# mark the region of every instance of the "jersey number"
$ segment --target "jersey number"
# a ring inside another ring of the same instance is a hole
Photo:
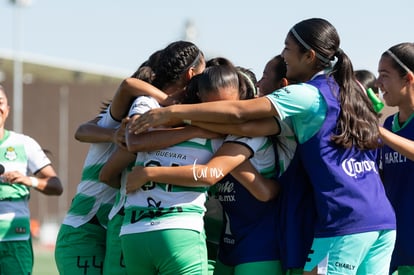
[[[143,187],[142,185],[142,190],[146,191],[154,189],[157,183],[158,182],[152,181],[148,181]],[[162,166],[160,162],[155,160],[151,160],[145,164],[145,167],[160,167]],[[173,163],[169,166],[176,167],[174,166],[179,166],[179,164],[175,163]],[[172,186],[168,184],[167,189],[167,191],[170,191],[171,187]]]

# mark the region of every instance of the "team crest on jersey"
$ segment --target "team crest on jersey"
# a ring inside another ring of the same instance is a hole
[[[5,158],[11,161],[15,160],[16,158],[17,160],[17,154],[14,147],[7,147],[5,155]]]

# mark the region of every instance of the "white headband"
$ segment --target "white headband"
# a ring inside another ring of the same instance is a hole
[[[392,59],[396,62],[408,73],[412,72],[396,55],[389,50],[385,51],[390,55]]]
[[[249,85],[251,88],[252,90],[253,88],[254,95],[257,95],[257,91],[256,87],[253,82],[252,80],[247,74],[240,70],[237,71],[246,79],[249,84]]]
[[[325,63],[329,63],[330,61],[329,59],[322,56],[315,50],[310,47],[299,35],[294,28],[293,26],[290,31],[291,31],[294,36],[300,43],[300,44],[308,50],[313,50],[318,58],[319,59]]]

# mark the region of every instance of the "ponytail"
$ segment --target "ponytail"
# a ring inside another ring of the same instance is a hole
[[[339,86],[340,90],[339,95],[341,110],[337,124],[337,132],[332,137],[333,142],[346,148],[354,146],[362,150],[367,149],[374,149],[380,147],[379,132],[379,116],[375,111],[365,91],[357,82],[351,61],[347,55],[339,48],[334,55],[338,59],[332,70],[331,74]]]

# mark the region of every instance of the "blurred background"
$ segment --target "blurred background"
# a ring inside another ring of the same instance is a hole
[[[413,0],[400,0],[384,3],[372,0],[336,2],[319,0],[309,1],[279,1],[259,0],[247,2],[232,0],[189,1],[185,0],[168,1],[106,0],[0,0],[0,84],[4,86],[12,109],[6,127],[33,137],[46,149],[51,152],[50,157],[64,185],[64,194],[59,198],[49,197],[33,192],[31,199],[32,223],[33,236],[44,246],[53,247],[58,228],[76,191],[88,145],[77,142],[73,137],[78,125],[93,118],[98,113],[101,102],[110,99],[123,78],[128,77],[153,52],[176,40],[188,40],[197,44],[208,58],[222,56],[229,58],[237,65],[251,68],[259,80],[266,62],[282,51],[286,33],[298,21],[312,17],[322,17],[330,21],[337,29],[341,37],[341,48],[353,59],[354,69],[367,69],[377,74],[377,65],[380,55],[394,44],[413,41],[412,20]],[[394,110],[386,107],[383,112],[387,114]]]

